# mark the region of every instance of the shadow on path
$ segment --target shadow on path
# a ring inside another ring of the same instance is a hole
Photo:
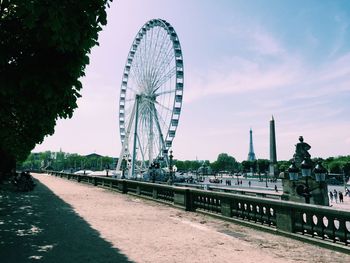
[[[14,191],[10,184],[0,185],[0,263],[7,263],[38,262],[74,262],[78,263],[83,262],[92,262],[96,263],[109,262],[132,262],[116,248],[112,247],[112,244],[100,237],[99,233],[90,226],[85,220],[75,213],[71,206],[63,201],[45,186],[36,180],[36,186],[33,192],[23,193]]]

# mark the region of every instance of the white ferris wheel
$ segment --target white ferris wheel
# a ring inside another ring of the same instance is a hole
[[[174,29],[167,21],[160,19],[153,19],[144,24],[135,37],[128,55],[123,74],[119,102],[119,124],[122,147],[117,166],[117,170],[121,170],[122,161],[125,160],[128,165],[128,178],[135,177],[146,171],[152,162],[158,160],[163,160],[165,165],[169,165],[168,152],[174,139],[178,125],[182,106],[184,82],[184,72],[182,51],[178,37]]]

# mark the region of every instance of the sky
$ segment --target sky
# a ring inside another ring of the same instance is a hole
[[[220,153],[227,153],[240,161],[246,160],[249,149],[249,129],[253,130],[254,150],[257,158],[269,159],[269,121],[274,115],[276,130],[277,156],[278,160],[292,159],[300,135],[311,145],[311,157],[350,155],[350,1],[332,0],[315,1],[289,0],[251,0],[247,1],[229,0],[114,0],[108,11],[108,23],[99,34],[99,45],[92,49],[85,77],[81,79],[83,87],[73,118],[57,121],[54,135],[46,137],[42,144],[37,145],[33,152],[49,150],[83,154],[95,153],[111,156],[119,156],[121,147],[118,116],[119,98],[122,75],[129,50],[137,32],[149,20],[155,18],[165,19],[173,26],[180,40],[184,62],[184,92],[182,110],[176,135],[172,146],[174,158],[182,160],[215,160]]]

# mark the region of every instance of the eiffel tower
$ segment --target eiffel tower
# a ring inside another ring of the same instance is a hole
[[[256,159],[255,154],[253,148],[253,144],[252,129],[250,129],[250,138],[249,151],[247,160],[250,161],[255,161]]]

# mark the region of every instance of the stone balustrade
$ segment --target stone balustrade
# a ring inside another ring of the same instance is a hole
[[[47,172],[51,175],[57,176],[106,188],[117,191],[121,193],[135,195],[167,204],[190,211],[194,211],[212,215],[222,219],[232,221],[244,225],[279,234],[347,253],[350,253],[350,212],[322,206],[298,203],[255,196],[244,195],[236,193],[231,193],[212,191],[153,183],[122,179],[116,179],[109,177],[103,177],[71,174],[56,172]]]

